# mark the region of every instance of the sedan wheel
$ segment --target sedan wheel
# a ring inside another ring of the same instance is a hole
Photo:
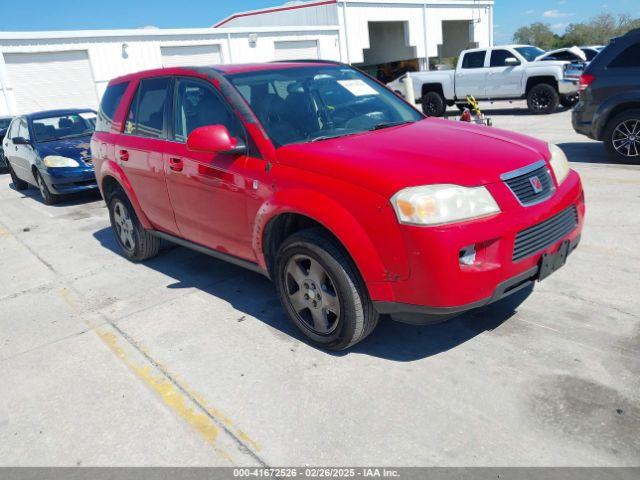
[[[58,196],[50,192],[41,174],[36,171],[35,175],[36,183],[45,204],[47,205],[51,205],[55,204],[58,200]]]
[[[288,299],[298,318],[306,326],[318,335],[327,335],[333,332],[337,326],[340,315],[340,303],[334,282],[324,268],[314,259],[306,255],[296,255],[290,258],[285,268],[285,285]]]

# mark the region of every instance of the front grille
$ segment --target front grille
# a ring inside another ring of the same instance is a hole
[[[578,217],[575,205],[556,215],[536,225],[521,231],[516,235],[512,260],[517,261],[525,258],[543,250],[557,242],[575,229],[578,224]]]
[[[553,194],[554,188],[553,182],[545,162],[542,161],[524,169],[525,173],[519,173],[516,171],[502,176],[504,181],[522,205],[526,206],[538,203],[548,198]]]

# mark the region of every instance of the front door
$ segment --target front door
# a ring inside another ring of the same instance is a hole
[[[524,72],[524,68],[520,59],[514,54],[508,50],[502,49],[496,49],[491,52],[489,76],[487,78],[486,87],[487,97],[494,98],[508,98],[519,97],[524,90],[522,87]],[[507,65],[506,60],[511,57],[521,63],[515,65]]]
[[[196,128],[209,125],[225,125],[233,137],[246,137],[240,121],[216,89],[209,83],[200,79],[183,77],[176,80],[174,108],[172,119],[173,141],[169,141],[164,154],[167,184],[178,228],[182,237],[192,242],[248,260],[255,261],[255,255],[251,246],[251,235],[246,208],[246,190],[251,187],[243,174],[247,158],[243,155],[198,153],[188,150],[186,144],[188,135]]]
[[[116,162],[121,166],[130,182],[144,212],[155,228],[173,234],[178,232],[166,184],[163,154],[167,136],[166,119],[168,111],[172,81],[169,77],[142,79],[129,109],[123,134],[119,136],[115,149]]]
[[[13,170],[20,179],[27,181],[34,185],[36,181],[32,171],[32,165],[30,160],[35,157],[35,153],[31,144],[16,144],[12,142],[7,155],[10,159]],[[15,129],[12,127],[13,133],[13,137],[20,137],[29,141],[31,138],[26,118],[19,118]]]

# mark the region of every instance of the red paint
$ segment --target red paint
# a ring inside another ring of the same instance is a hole
[[[214,28],[218,28],[234,19],[243,17],[260,15],[265,14],[282,11],[293,10],[312,7],[333,4],[337,3],[336,0],[329,0],[314,3],[310,3],[297,5],[290,5],[265,9],[249,12],[235,14],[229,17],[214,25]]]
[[[101,152],[94,165],[101,190],[108,176],[122,185],[145,228],[154,228],[265,266],[263,235],[268,223],[283,213],[296,213],[310,217],[331,231],[352,257],[374,301],[398,302],[435,307],[450,307],[463,305],[489,297],[500,283],[537,265],[542,252],[515,263],[511,260],[516,233],[576,204],[580,225],[565,238],[574,239],[581,233],[585,208],[580,176],[573,171],[550,199],[531,207],[522,207],[499,175],[550,157],[546,143],[524,135],[471,124],[428,118],[413,124],[312,143],[304,143],[275,148],[258,123],[244,123],[252,144],[249,153],[234,154],[220,152],[236,145],[228,133],[214,126],[194,130],[187,143],[141,138],[121,133],[128,105],[118,107],[112,133],[95,132],[91,147]],[[440,183],[470,186],[486,185],[502,211],[491,217],[438,227],[418,227],[399,224],[389,198],[404,187]],[[213,82],[203,71],[178,68],[133,74],[115,81],[130,80],[123,102],[130,102],[139,79],[148,76],[187,75]],[[459,250],[475,243],[479,265],[460,266]],[[294,64],[220,67],[223,72],[280,69]],[[115,157],[120,150],[127,150],[130,159],[125,163]],[[557,244],[545,251],[555,251]]]

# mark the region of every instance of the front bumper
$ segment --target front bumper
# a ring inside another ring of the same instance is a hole
[[[555,194],[544,202],[527,207],[522,206],[503,182],[486,185],[502,209],[501,213],[492,217],[458,224],[439,227],[402,226],[401,228],[409,258],[409,276],[405,279],[387,283],[390,292],[383,296],[371,296],[379,312],[402,316],[423,315],[427,322],[435,318],[446,319],[468,310],[496,301],[536,280],[542,254],[555,252],[563,241],[569,240],[572,250],[578,244],[584,220],[584,197],[578,173],[571,171],[564,183],[556,189]],[[561,213],[573,205],[577,209],[577,226],[565,236],[524,258],[514,261],[514,244],[518,233]],[[459,252],[472,245],[476,248],[476,261],[471,265],[462,265]]]
[[[42,175],[51,193],[62,195],[97,189],[97,184],[94,170],[90,167],[81,167],[79,168],[49,168],[45,170],[41,170]]]
[[[561,95],[572,95],[578,93],[579,89],[579,82],[577,79],[563,78],[558,83],[558,90]]]

